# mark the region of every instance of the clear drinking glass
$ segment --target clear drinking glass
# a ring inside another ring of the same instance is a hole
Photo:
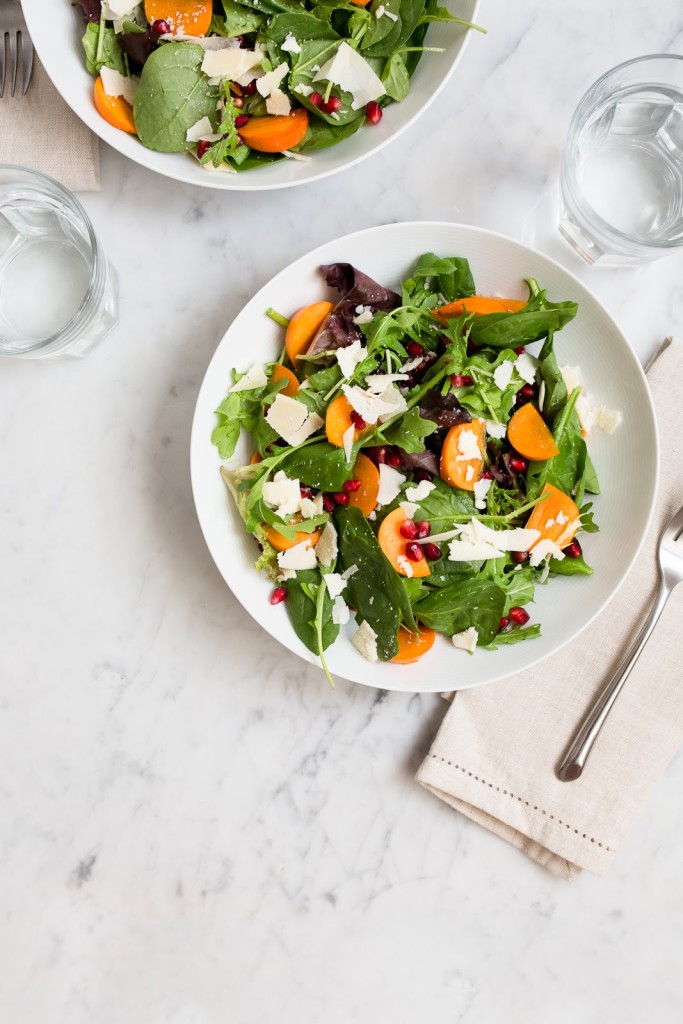
[[[582,98],[571,121],[561,169],[562,210],[559,228],[562,234],[583,258],[591,263],[617,265],[655,259],[671,253],[683,246],[683,55],[663,54],[639,57],[619,65],[599,78]]]
[[[100,247],[87,214],[74,196],[53,179],[31,169],[0,164],[0,356],[39,357],[65,355],[80,356],[110,332],[117,322],[117,275]]]

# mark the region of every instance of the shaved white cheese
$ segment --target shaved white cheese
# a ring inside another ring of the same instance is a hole
[[[371,322],[373,317],[373,312],[370,306],[361,306],[356,309],[357,314],[353,320],[354,324],[359,325],[365,324]]]
[[[611,435],[618,428],[623,419],[622,412],[601,407],[593,407],[593,396],[585,392],[578,396],[575,408],[584,432],[589,433],[596,427]],[[570,395],[577,387],[583,388],[583,382],[580,367],[576,366],[564,366],[559,368]]]
[[[560,549],[565,547],[572,541],[575,534],[580,526],[580,518],[578,517],[569,522],[562,533],[557,539],[556,543]]]
[[[332,622],[337,625],[344,625],[348,623],[350,617],[349,608],[342,597],[337,597],[334,601],[332,609]]]
[[[277,558],[279,567],[284,570],[301,570],[312,569],[316,567],[317,563],[315,551],[309,538],[293,546],[285,551],[278,553]]]
[[[357,565],[353,564],[347,568],[342,574],[342,579],[347,580],[358,571]]]
[[[332,572],[332,573],[323,574],[323,580],[330,596],[333,600],[339,596],[345,589],[347,585],[347,581],[343,579],[340,574]]]
[[[371,374],[365,378],[367,389],[374,394],[382,394],[388,386],[396,382],[408,380],[408,374],[399,372],[400,373]]]
[[[352,638],[352,643],[363,657],[370,662],[374,662],[378,661],[377,641],[377,635],[367,621],[364,619],[359,628]]]
[[[338,552],[338,537],[336,529],[332,522],[328,520],[315,547],[316,556],[321,565],[325,567],[329,566],[336,559]]]
[[[283,582],[296,578],[296,571],[291,569],[284,569],[279,573],[277,577],[278,581]]]
[[[342,434],[342,443],[345,455],[346,463],[350,465],[352,457],[353,447],[355,437],[355,428],[353,424]]]
[[[310,412],[301,427],[295,431],[287,438],[281,435],[290,445],[295,446],[300,444],[317,431],[324,425],[324,420],[316,413]]]
[[[364,390],[357,385],[353,386],[342,384],[342,390],[354,410],[369,424],[374,424],[394,414],[395,407],[393,402],[386,400],[384,394],[376,395]],[[395,389],[400,398],[400,393]]]
[[[478,633],[475,627],[469,627],[467,630],[453,635],[452,640],[453,645],[458,649],[462,649],[472,654],[477,646],[478,638]]]
[[[266,109],[268,113],[274,116],[287,116],[291,111],[291,105],[288,97],[281,89],[274,89],[266,99]]]
[[[231,392],[238,392],[247,390],[251,390],[262,387],[267,383],[267,378],[264,369],[263,364],[255,363],[247,371],[237,382],[235,382],[229,390]]]
[[[418,356],[409,360],[403,365],[400,368],[400,372],[406,374],[420,366],[423,361],[424,357],[422,356]]]
[[[559,368],[562,375],[565,385],[569,393],[570,393],[578,387],[582,387],[582,379],[580,367],[567,365]]]
[[[292,33],[290,32],[281,44],[281,48],[283,51],[297,54],[301,53],[301,46]]]
[[[384,464],[379,464],[379,476],[380,480],[377,498],[377,506],[383,506],[392,503],[399,493],[402,485],[406,479],[405,475],[399,472],[391,466]]]
[[[469,543],[471,542],[456,539],[451,542],[449,546],[449,560],[457,562],[464,561],[475,561],[493,559],[503,557],[505,551],[485,541]]]
[[[556,520],[557,524],[562,525],[566,524],[568,522],[568,518],[561,510],[557,515]]]
[[[434,490],[436,485],[432,481],[424,480],[417,484],[406,488],[405,494],[409,501],[418,503],[422,501]]]
[[[554,525],[555,525],[556,520],[555,519],[551,517],[545,523],[545,527],[543,527],[547,530],[549,529]]]
[[[367,516],[368,520],[372,521],[376,521],[377,517],[377,512],[373,509]]]
[[[270,426],[291,446],[299,445],[324,424],[322,418],[315,413],[311,412],[300,402],[279,392],[274,401],[269,407],[265,417]]]
[[[380,79],[364,58],[345,41],[343,40],[334,56],[315,73],[314,81],[325,80],[337,85],[344,91],[351,93],[353,97],[352,109],[357,110],[365,106],[369,101],[377,100],[385,94],[385,89]]]
[[[106,13],[110,13],[115,16],[122,19],[136,8],[140,2],[140,0],[107,0],[107,5],[108,10]]]
[[[259,47],[254,50],[244,49],[238,47],[206,51],[202,61],[201,69],[209,78],[224,79],[239,82],[241,77],[259,67],[263,59],[263,52]],[[256,76],[251,73],[247,81]]]
[[[398,568],[400,569],[407,578],[412,578],[414,574],[413,565],[411,561],[404,555],[399,555],[396,560]]]
[[[407,403],[394,383],[390,383],[379,396],[384,403],[389,407],[389,412],[380,414],[379,421],[382,422],[391,417],[404,412],[407,410]]]
[[[527,383],[532,384],[535,382],[536,372],[538,365],[538,360],[534,357],[525,352],[518,356],[515,362],[515,368],[519,376]]]
[[[474,483],[473,491],[474,495],[475,507],[481,510],[487,509],[487,495],[493,481],[490,479],[480,479]]]
[[[494,530],[473,518],[470,523],[457,527],[449,534],[439,535],[429,538],[432,542],[454,538],[449,547],[449,559],[453,561],[469,561],[502,557],[506,551],[528,551],[541,534],[538,530],[521,528],[509,530]]]
[[[558,560],[564,559],[565,555],[555,542],[549,539],[542,539],[531,549],[529,562],[532,567],[537,567],[546,558],[554,558]]]
[[[210,141],[215,141],[222,137],[213,132],[213,127],[208,117],[204,116],[186,131],[186,141],[192,143],[197,142],[210,136],[216,135],[216,138]]]
[[[257,80],[257,90],[262,97],[269,97],[275,90],[279,90],[280,83],[289,71],[289,64],[285,60],[273,70],[265,74]]]
[[[471,429],[463,429],[458,436],[458,453],[456,456],[456,461],[481,460],[482,454],[477,434]]]
[[[292,91],[297,93],[305,97],[308,97],[315,91],[312,86],[310,86],[302,82],[300,82],[294,87]]]
[[[466,481],[471,482],[474,476],[474,468],[472,465],[468,465],[466,469]]]
[[[349,345],[336,349],[335,354],[344,378],[348,378],[352,376],[355,369],[363,360],[367,354],[367,349],[362,344],[360,340],[357,339]]]
[[[486,430],[488,435],[498,439],[502,439],[506,436],[507,430],[507,425],[500,423],[496,423],[490,420],[486,420]]]
[[[404,501],[400,503],[400,507],[408,519],[413,519],[418,509],[418,504],[411,501]]]
[[[546,387],[545,380],[541,380],[539,388],[538,397],[538,402],[539,410],[543,410],[546,392]]]
[[[302,497],[300,503],[300,511],[304,519],[310,519],[317,515],[323,514],[323,495],[319,494],[314,498]]]
[[[104,65],[100,70],[100,74],[106,95],[114,97],[123,97],[129,104],[133,104],[135,95],[140,79],[135,76],[123,76],[117,71]],[[211,126],[209,123],[209,130],[212,131]]]
[[[513,372],[513,362],[510,360],[504,360],[494,371],[493,377],[494,379],[494,384],[501,390],[505,390],[509,383]]]
[[[276,509],[276,514],[283,519],[294,514],[300,510],[301,495],[299,479],[289,479],[283,471],[278,471],[272,481],[264,482],[262,492],[265,503],[270,507]]]
[[[289,150],[283,150],[282,155],[286,157],[295,161],[304,162],[309,162],[311,159],[311,157],[305,154],[297,153],[293,151]]]
[[[623,414],[618,410],[612,410],[602,407],[598,407],[595,411],[596,424],[598,428],[611,435],[621,424],[623,420]]]

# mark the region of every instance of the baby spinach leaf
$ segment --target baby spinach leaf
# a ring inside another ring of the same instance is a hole
[[[417,603],[414,609],[416,617],[428,627],[451,636],[473,626],[477,629],[479,646],[485,646],[493,640],[497,633],[505,602],[503,591],[492,581],[485,579],[465,579],[436,590]]]
[[[527,304],[519,312],[507,313],[490,313],[474,317],[471,323],[470,334],[471,340],[481,347],[515,347],[543,339],[552,331],[558,331],[574,318],[579,306],[574,302],[553,303],[547,300],[546,292],[541,290],[530,298]]]
[[[577,558],[566,557],[562,560],[554,559],[550,559],[550,572],[556,574],[565,576],[580,575],[591,575],[594,571],[586,562],[582,554]]]
[[[333,492],[342,490],[344,481],[350,478],[350,472],[347,466],[344,451],[323,440],[309,446],[294,450],[282,460],[280,467],[290,478],[298,478],[301,482],[324,491]]]
[[[127,74],[123,53],[120,48],[116,34],[112,28],[108,27],[101,22],[89,22],[82,38],[82,44],[85,52],[86,68],[91,75],[99,76],[101,69],[105,66],[117,71],[123,75]]]
[[[201,69],[204,51],[201,46],[185,43],[167,43],[151,54],[144,66],[134,102],[135,125],[141,142],[150,149],[162,152],[180,152],[190,149],[193,144],[186,140],[187,130],[206,115],[213,125],[216,121],[216,90],[211,88]]]
[[[545,385],[545,392],[542,410],[545,419],[552,423],[554,419],[566,402],[568,397],[567,389],[554,352],[553,332],[551,329],[539,355],[539,370]]]
[[[438,290],[445,300],[449,302],[475,294],[476,288],[468,260],[463,257],[439,257],[432,253],[426,253],[419,258],[412,275],[412,281],[430,279],[432,289]]]
[[[246,34],[257,31],[265,19],[264,15],[249,9],[234,0],[222,0],[224,15],[221,34],[229,37]]]
[[[397,50],[388,58],[381,76],[381,80],[387,95],[395,101],[401,101],[408,95],[410,82],[405,62],[401,53]]]
[[[290,12],[279,14],[272,18],[268,25],[266,33],[267,37],[280,45],[291,33],[303,48],[304,41],[309,42],[313,40],[337,40],[341,38],[332,25],[328,15],[321,11],[320,13],[303,11],[300,6],[299,12],[295,13]],[[223,0],[224,4],[235,1],[233,0]]]
[[[287,583],[286,607],[293,627],[298,637],[311,652],[320,655],[318,636],[316,626],[317,600],[319,593],[318,589],[322,584],[322,579],[318,570],[299,570],[295,579]],[[336,640],[339,633],[339,626],[332,622],[332,601],[325,587],[322,599],[322,646],[324,651]]]
[[[409,453],[422,452],[425,447],[423,438],[434,432],[437,428],[437,424],[431,420],[423,419],[420,415],[417,407],[411,409],[401,418],[395,422],[383,433],[387,443],[396,446]]]
[[[305,137],[292,151],[304,153],[311,152],[327,148],[355,134],[364,123],[362,110],[354,113],[355,117],[345,123],[333,122],[329,123],[319,117],[310,120]],[[307,98],[297,96],[301,103],[317,113],[317,108],[308,102]]]
[[[425,519],[430,522],[432,533],[441,533],[451,529],[454,521],[457,517],[470,516],[477,513],[471,492],[464,491],[451,486],[437,477],[433,480],[434,488],[427,496],[418,503],[419,511],[415,517],[419,519]]]

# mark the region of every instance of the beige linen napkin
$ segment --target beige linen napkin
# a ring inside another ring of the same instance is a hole
[[[675,590],[599,736],[581,779],[566,784],[556,779],[555,770],[580,720],[636,635],[655,595],[657,583],[656,553],[660,532],[683,502],[683,342],[672,342],[661,352],[648,374],[657,412],[661,444],[661,476],[653,521],[637,562],[610,605],[594,623],[554,657],[527,671],[476,690],[457,692],[429,752],[417,774],[417,781],[463,814],[507,840],[560,878],[573,878],[583,869],[602,875],[683,737],[683,585]],[[678,386],[678,401],[672,401],[672,383]]]
[[[8,88],[0,102],[0,163],[17,164],[44,172],[74,191],[92,191],[100,188],[99,163],[99,140],[76,115],[58,93],[36,55],[29,90],[25,96],[10,97]]]

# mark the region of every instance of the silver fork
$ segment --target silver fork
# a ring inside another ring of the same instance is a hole
[[[29,86],[33,65],[34,51],[19,0],[0,0],[0,99],[4,96],[5,88],[8,84],[11,90],[10,95],[14,97],[17,81],[17,73],[20,61],[22,69],[21,96],[25,95]]]
[[[615,673],[605,686],[576,733],[557,773],[560,781],[572,781],[580,777],[594,743],[609,713],[656,624],[672,591],[683,579],[683,507],[674,516],[661,535],[658,552],[660,579],[659,592],[648,617],[634,643],[622,660]]]

